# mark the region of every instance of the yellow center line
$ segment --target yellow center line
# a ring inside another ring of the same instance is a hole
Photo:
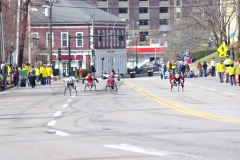
[[[240,119],[236,119],[223,117],[214,115],[201,112],[182,107],[183,106],[178,105],[167,100],[159,97],[146,91],[139,87],[129,82],[125,82],[125,84],[126,84],[137,91],[149,98],[161,104],[170,108],[178,111],[184,113],[198,117],[212,120],[228,122],[235,123],[240,123]]]

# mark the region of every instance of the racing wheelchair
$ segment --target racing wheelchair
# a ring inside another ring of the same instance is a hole
[[[106,92],[108,87],[109,87],[111,92],[112,92],[115,88],[117,92],[118,90],[117,85],[115,79],[116,78],[108,78],[106,85],[105,92]]]
[[[65,95],[67,90],[69,90],[70,94],[71,97],[71,95],[72,89],[73,91],[74,89],[77,96],[77,92],[76,85],[74,83],[70,83],[66,82],[64,93],[64,97]]]
[[[87,89],[88,87],[91,93],[92,88],[94,88],[97,93],[95,81],[94,79],[91,83],[86,81],[83,83],[85,84],[84,89],[84,93]]]
[[[179,92],[180,85],[182,87],[182,91],[184,91],[184,87],[181,83],[181,80],[178,81],[174,80],[172,85],[171,86],[171,92],[174,86],[177,87],[177,88]]]

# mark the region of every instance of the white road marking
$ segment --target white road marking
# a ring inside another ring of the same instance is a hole
[[[13,101],[17,101],[19,100],[15,100]]]
[[[64,104],[62,107],[64,108],[68,107],[68,104]]]
[[[54,117],[57,117],[61,115],[62,113],[62,111],[57,111],[54,115]]]
[[[47,126],[54,126],[56,123],[57,122],[53,120],[53,121],[48,122]]]
[[[189,154],[180,153],[174,152],[162,151],[154,150],[156,149],[142,148],[137,146],[133,146],[128,144],[119,144],[115,145],[111,144],[109,145],[102,145],[105,147],[117,149],[128,151],[144,154],[156,156],[162,157],[165,156],[176,156],[176,155],[196,157],[196,156]]]
[[[209,88],[201,86],[195,85],[188,83],[184,83],[191,86],[195,86],[200,88],[207,89],[212,91],[216,91],[221,92],[223,93],[232,95],[236,96],[239,95],[234,93],[228,92],[222,92],[222,91],[214,89],[215,88]]]
[[[68,136],[70,135],[66,133],[61,131],[55,130],[49,130],[49,132],[54,133],[59,136]]]
[[[76,96],[72,96],[70,97],[74,97]]]
[[[71,99],[68,99],[67,102],[71,102]]]
[[[232,95],[237,95],[237,94],[229,92],[222,92],[224,93]]]

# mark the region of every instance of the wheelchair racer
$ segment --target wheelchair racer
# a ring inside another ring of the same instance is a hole
[[[176,82],[180,82],[183,88],[184,86],[184,81],[185,83],[184,77],[183,77],[177,73],[178,74],[176,74],[170,78],[170,83],[172,88],[174,83],[174,85],[178,85],[177,84]],[[182,80],[182,81],[181,82],[181,80]]]
[[[70,76],[69,77],[64,79],[63,81],[67,83],[66,84],[67,87],[72,86],[73,89],[75,87],[74,83],[79,81],[74,77]]]
[[[92,89],[92,84],[95,79],[97,83],[100,81],[96,80],[98,79],[91,75],[93,74],[89,73],[88,73],[86,77],[84,79],[83,77],[82,84],[84,84],[85,79],[87,82],[88,87],[91,87]],[[91,84],[91,86],[88,85]]]
[[[107,84],[114,84],[115,82],[115,76],[113,72],[112,71],[108,77]],[[112,85],[112,89],[114,89],[114,85]]]

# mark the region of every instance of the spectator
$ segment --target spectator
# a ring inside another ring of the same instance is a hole
[[[19,73],[17,66],[16,65],[13,69],[13,80],[15,89],[18,89]]]
[[[141,75],[143,73],[144,67],[144,65],[143,67],[141,64],[140,69]]]
[[[232,60],[235,61],[235,52],[233,47],[231,53],[232,51]]]
[[[43,67],[44,65],[42,63],[40,67],[40,71],[39,82],[40,80],[42,85],[42,81],[43,77],[42,75]]]
[[[40,71],[38,67],[39,66],[36,66],[35,71],[36,78],[36,82],[39,82],[40,75]]]
[[[204,60],[203,66],[202,64],[203,72],[203,77],[206,77],[207,75],[207,67],[208,67],[206,62]]]
[[[202,65],[200,61],[199,61],[197,65],[198,75],[200,78],[202,75]]]
[[[186,70],[186,66],[184,62],[182,65],[181,73],[182,77],[186,76],[184,75]]]
[[[42,77],[42,85],[45,85],[46,84],[47,72],[46,66],[43,67],[42,75],[43,79]]]
[[[33,64],[30,69],[29,77],[31,86],[33,87],[31,88],[35,88],[36,84],[35,83],[36,74],[34,73],[36,72]]]
[[[81,67],[79,70],[79,78],[82,79],[82,75],[83,71]]]
[[[49,64],[46,69],[47,73],[46,82],[46,84],[49,84],[50,86],[51,82],[52,69]]]
[[[229,66],[228,70],[230,78],[230,82],[232,86],[233,84],[233,82],[236,87],[236,78],[235,80],[236,67],[234,66],[234,62],[231,62],[233,63]]]
[[[215,70],[216,64],[214,60],[214,56],[211,61],[211,76],[215,76]]]
[[[163,79],[166,79],[166,75],[165,74],[167,70],[167,68],[165,64],[163,64],[162,67],[162,71]]]
[[[181,73],[182,67],[182,63],[180,61],[178,64],[177,70],[179,71],[177,71],[180,75]]]
[[[95,77],[95,74],[96,70],[94,64],[95,63],[91,63],[90,70],[92,76]]]
[[[240,85],[240,62],[239,60],[238,67],[238,75],[239,87]]]
[[[3,62],[1,66],[2,73],[3,79],[2,85],[5,87],[6,87],[6,83],[7,73],[7,67],[6,62]]]
[[[1,72],[0,73],[0,90],[4,90],[5,86],[3,85],[3,81],[4,79]]]
[[[185,63],[190,64],[192,63],[190,57],[187,57],[187,62]]]
[[[194,63],[196,60],[194,56],[192,56],[192,58],[191,62]]]
[[[222,59],[219,64],[218,62],[217,69],[220,79],[220,83],[223,83],[223,76],[225,69],[225,64],[224,66]]]

